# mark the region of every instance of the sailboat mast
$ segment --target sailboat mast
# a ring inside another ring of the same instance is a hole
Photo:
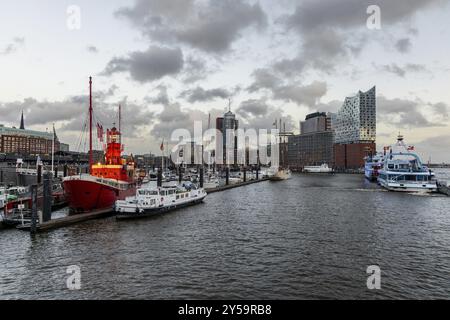
[[[91,173],[93,161],[92,138],[92,123],[93,117],[92,96],[92,77],[89,77],[89,173]]]

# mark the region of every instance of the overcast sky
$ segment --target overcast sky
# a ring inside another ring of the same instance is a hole
[[[308,113],[318,111],[337,111],[346,97],[368,90],[376,84],[378,109],[378,147],[393,143],[398,133],[402,133],[409,144],[415,144],[427,162],[431,155],[433,162],[450,161],[450,67],[449,0],[196,0],[112,0],[82,1],[47,0],[33,1],[17,0],[2,3],[0,13],[0,124],[18,126],[22,109],[27,128],[46,130],[54,121],[60,140],[70,144],[72,150],[84,150],[85,142],[80,138],[87,112],[88,76],[94,77],[94,106],[97,119],[109,128],[115,120],[118,103],[123,105],[126,152],[140,153],[157,152],[162,138],[168,139],[173,128],[191,128],[194,120],[202,120],[206,129],[209,112],[213,118],[224,112],[231,97],[233,111],[237,113],[243,127],[270,128],[275,119],[283,118],[291,129],[298,133],[298,122]],[[381,10],[381,30],[367,28],[367,6],[377,4]]]

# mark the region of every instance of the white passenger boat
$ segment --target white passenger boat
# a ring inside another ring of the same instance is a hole
[[[379,171],[378,182],[381,186],[391,191],[416,192],[423,192],[428,193],[437,191],[437,182],[435,178],[435,174],[427,166],[423,165],[419,156],[413,151],[414,147],[405,145],[403,136],[399,135],[397,143],[389,148],[389,153],[384,157],[383,168]]]
[[[323,164],[319,166],[305,166],[303,169],[304,172],[311,173],[332,173],[333,171],[334,170],[327,165],[329,164]]]
[[[201,203],[205,198],[207,194],[203,188],[197,188],[193,183],[184,183],[183,186],[173,187],[141,188],[136,191],[136,195],[132,197],[128,197],[124,200],[119,200],[115,202],[116,219],[128,219],[148,217],[156,214],[171,211],[180,208],[189,206]]]
[[[379,172],[382,168],[384,159],[383,154],[377,154],[375,155],[366,157],[365,160],[365,177],[370,181],[377,181],[379,173]]]

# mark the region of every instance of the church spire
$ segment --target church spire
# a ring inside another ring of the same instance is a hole
[[[21,117],[20,128],[21,130],[25,130],[24,121],[23,109],[22,111]]]

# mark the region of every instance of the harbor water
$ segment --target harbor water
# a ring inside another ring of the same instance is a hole
[[[445,299],[450,297],[450,197],[439,195],[421,195],[387,192],[366,181],[362,175],[317,175],[295,174],[290,180],[279,182],[263,182],[209,195],[203,204],[144,220],[118,222],[113,218],[86,222],[31,237],[29,233],[10,230],[0,230],[0,299],[321,299]],[[79,266],[81,273],[81,290],[68,290],[66,284],[68,266]],[[373,264],[381,268],[381,290],[367,289],[367,268]],[[450,170],[440,170],[438,177],[450,177]]]

